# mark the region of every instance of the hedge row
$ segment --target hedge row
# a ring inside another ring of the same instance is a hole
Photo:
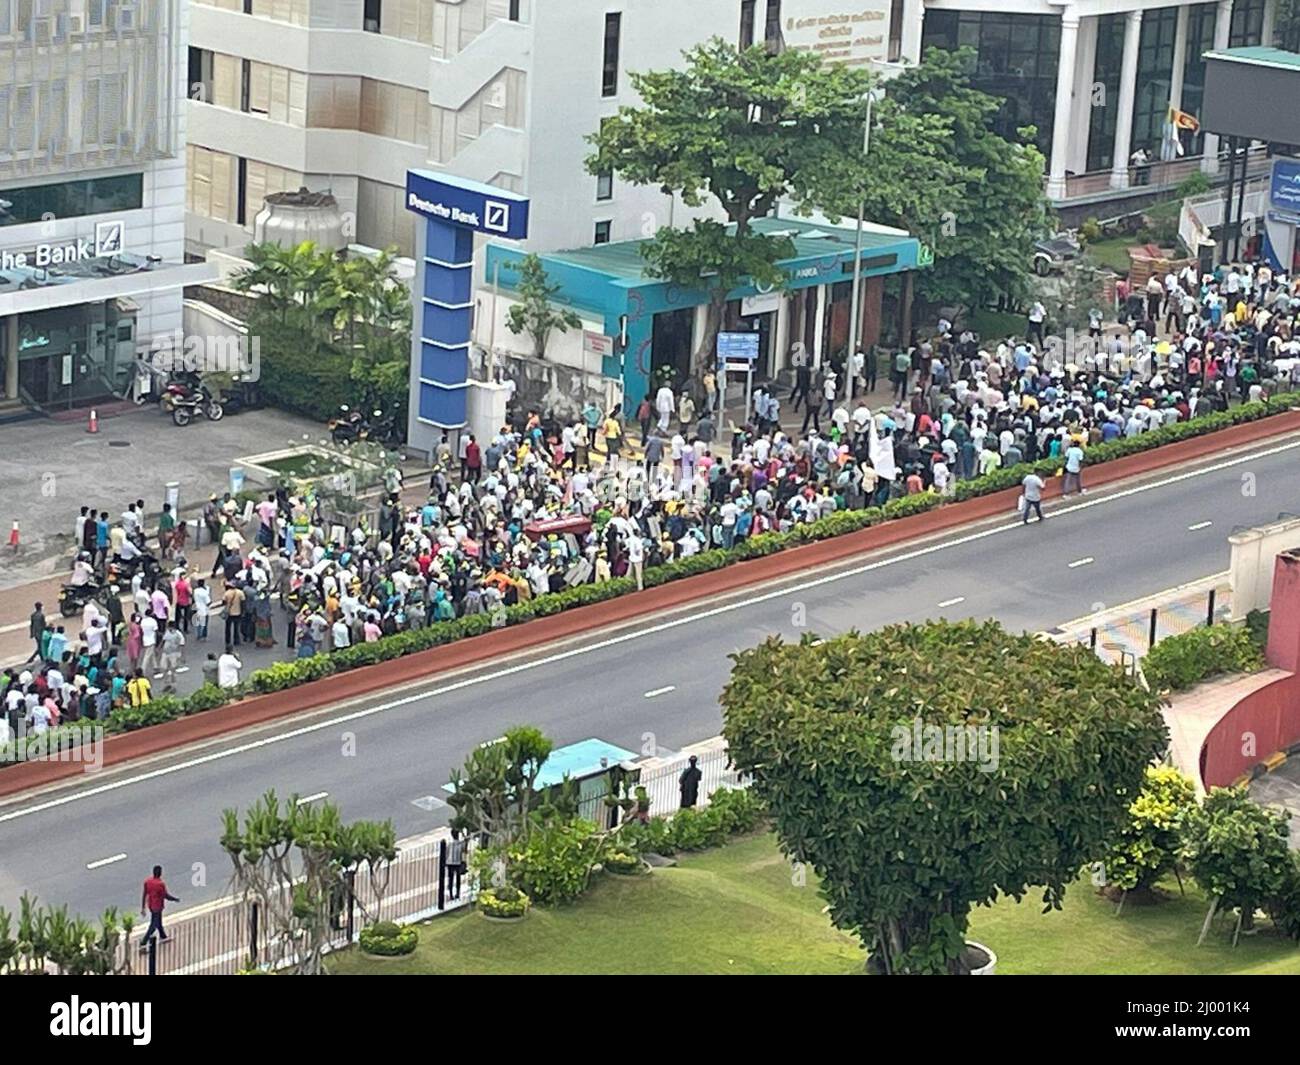
[[[1152,691],[1184,691],[1214,676],[1257,671],[1264,666],[1264,657],[1254,634],[1248,626],[1215,625],[1197,628],[1158,642],[1142,660],[1142,671]]]
[[[513,625],[611,599],[635,591],[634,579],[622,576],[600,584],[588,584],[545,595],[507,607],[494,618],[484,614],[468,616],[400,633],[326,655],[277,663],[255,672],[237,688],[219,689],[209,685],[184,698],[165,696],[143,707],[115,710],[105,727],[110,734],[126,732],[223,706],[248,695],[276,692],[350,670],[406,656],[486,632],[503,624]],[[942,501],[933,491],[889,500],[884,506],[838,512],[786,532],[767,532],[745,539],[730,549],[714,549],[648,569],[643,577],[646,587],[654,587],[809,543],[836,537],[933,509]],[[1284,412],[1292,408],[1293,397],[1282,396],[1088,448],[1088,465],[1096,465],[1170,443]],[[1032,470],[1052,477],[1064,459],[1052,458],[1001,470],[956,484],[956,500],[966,500],[1014,487]]]

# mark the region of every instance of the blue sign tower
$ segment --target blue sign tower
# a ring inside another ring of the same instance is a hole
[[[408,439],[413,446],[424,448],[421,441],[437,443],[426,428],[457,429],[467,425],[467,396],[469,385],[469,352],[474,309],[473,280],[474,234],[480,233],[518,240],[528,236],[529,199],[485,184],[421,170],[407,172],[406,208],[424,218],[424,224],[417,223],[417,251],[410,410]]]

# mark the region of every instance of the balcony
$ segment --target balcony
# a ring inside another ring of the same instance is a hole
[[[1202,157],[1197,156],[1166,162],[1156,162],[1145,168],[1129,167],[1129,188],[1117,189],[1110,187],[1112,173],[1110,169],[1067,175],[1065,196],[1055,202],[1058,207],[1068,207],[1171,192],[1201,168]],[[1250,149],[1247,167],[1248,178],[1268,173],[1271,163],[1265,145]],[[1221,161],[1221,174],[1226,176],[1226,156]],[[1219,181],[1221,175],[1209,175],[1212,181]]]

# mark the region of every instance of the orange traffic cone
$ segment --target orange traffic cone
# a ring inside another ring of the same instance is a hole
[[[15,554],[18,550],[20,537],[19,530],[19,524],[18,520],[14,520],[9,538],[9,543]]]
[[[98,432],[98,424],[97,411],[92,408],[89,413],[87,432],[91,434],[94,434]]]

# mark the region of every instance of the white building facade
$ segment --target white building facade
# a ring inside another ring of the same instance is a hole
[[[127,393],[133,384],[135,352],[182,327],[182,286],[205,279],[210,269],[203,264],[185,265],[185,70],[188,0],[0,0],[0,299],[0,415],[23,405],[56,409]]]
[[[413,252],[413,224],[401,202],[405,171],[418,166],[500,185],[534,200],[531,248],[542,251],[638,238],[688,215],[682,204],[656,191],[585,173],[586,136],[622,104],[635,102],[627,72],[672,66],[685,48],[713,36],[746,44],[801,33],[807,19],[849,18],[869,10],[888,61],[918,62],[924,48],[973,46],[979,54],[976,84],[1008,99],[999,121],[1009,135],[1031,123],[1048,160],[1047,189],[1057,203],[1121,196],[1130,185],[1153,178],[1128,166],[1138,146],[1159,161],[1168,107],[1197,114],[1206,50],[1269,41],[1278,0],[858,0],[847,6],[830,0],[194,0],[190,55],[188,238],[191,250],[246,244],[266,193],[303,187],[336,195],[358,243]],[[1155,170],[1156,182],[1181,180],[1203,152],[1208,171],[1218,165],[1215,139],[1183,134],[1184,159]]]

